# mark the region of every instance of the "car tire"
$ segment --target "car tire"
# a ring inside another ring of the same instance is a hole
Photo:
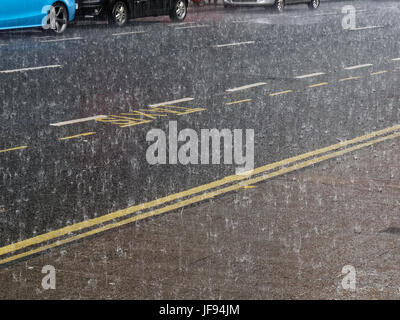
[[[48,18],[48,24],[50,30],[58,34],[62,34],[67,28],[69,19],[68,14],[68,10],[66,6],[62,3],[61,2],[57,2],[52,5]],[[53,12],[51,11],[54,10]]]
[[[320,4],[320,0],[312,0],[312,1],[308,3],[308,5],[309,9],[314,10],[318,8]]]
[[[281,13],[284,11],[285,5],[285,0],[276,0],[274,5],[274,9],[276,11],[274,12]]]
[[[185,0],[175,0],[173,3],[172,10],[171,8],[170,15],[170,19],[175,22],[182,22],[186,18],[187,12],[187,4]]]
[[[129,16],[129,10],[127,5],[126,2],[122,1],[115,1],[111,7],[111,9],[109,15],[109,23],[119,26],[117,27],[121,27],[127,24]]]

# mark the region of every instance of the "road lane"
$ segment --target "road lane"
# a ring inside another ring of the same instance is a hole
[[[398,72],[393,67],[400,50],[399,41],[386,42],[398,38],[399,27],[395,13],[385,20],[383,28],[361,30],[357,34],[342,29],[336,17],[321,17],[308,21],[292,20],[288,17],[273,17],[274,23],[234,24],[233,20],[242,16],[261,22],[270,17],[256,10],[240,10],[214,20],[205,14],[198,20],[213,26],[212,32],[206,28],[182,31],[184,38],[164,23],[164,18],[140,21],[120,30],[97,25],[82,29],[75,27],[68,31],[67,38],[83,37],[85,41],[63,41],[48,45],[25,34],[19,35],[4,48],[0,48],[6,55],[0,62],[0,70],[14,70],[33,62],[37,65],[61,64],[63,70],[37,70],[35,74],[17,73],[1,75],[1,92],[3,108],[0,149],[7,150],[15,146],[28,145],[24,152],[5,152],[0,157],[2,180],[0,204],[6,209],[1,221],[0,245],[3,246],[135,205],[158,199],[232,174],[235,166],[149,166],[144,155],[149,144],[145,140],[146,133],[153,127],[168,131],[169,120],[177,120],[180,129],[192,128],[197,131],[203,128],[254,128],[256,135],[255,163],[259,166],[297,155],[400,123],[395,106],[398,101]],[[185,114],[171,114],[167,117],[159,116],[155,119],[139,113],[149,108],[174,105],[198,111]],[[144,27],[147,34],[133,37],[109,37],[113,34],[140,32]],[[97,115],[108,116],[104,121],[72,122]],[[309,15],[305,7],[289,11]],[[325,71],[317,77],[295,78],[314,73]],[[67,126],[49,126],[66,121],[73,121]],[[82,138],[82,134],[95,132],[89,139]],[[262,85],[245,90],[255,82]],[[367,63],[369,68],[354,67]],[[382,20],[379,11],[374,19]],[[9,55],[22,49],[21,54]],[[315,23],[322,27],[315,31]],[[314,90],[308,90],[309,86],[317,86]]]

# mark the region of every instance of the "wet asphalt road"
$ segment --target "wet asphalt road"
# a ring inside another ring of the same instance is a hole
[[[235,172],[235,165],[148,165],[145,155],[149,144],[145,137],[150,128],[158,128],[168,132],[169,121],[176,120],[179,129],[255,129],[255,167],[310,151],[399,123],[398,92],[400,61],[399,35],[399,5],[395,2],[353,1],[357,11],[357,30],[343,30],[341,9],[347,2],[323,3],[318,11],[312,12],[304,5],[288,7],[286,13],[278,15],[264,9],[225,10],[221,7],[197,9],[192,7],[185,24],[172,24],[167,17],[139,19],[121,29],[101,24],[77,25],[70,27],[62,37],[55,37],[37,30],[0,33],[0,150],[24,146],[28,148],[0,153],[0,247],[53,230],[222,178]],[[181,107],[196,108],[194,112],[182,115],[170,113],[162,117],[141,117],[149,122],[121,128],[121,122],[89,121],[56,126],[50,124],[100,115],[121,117],[125,113],[147,110],[150,105],[183,98],[194,99],[172,105]],[[261,82],[265,85],[231,92],[226,90]],[[54,66],[38,70],[14,71],[23,68],[41,67]],[[320,72],[325,74],[304,78],[296,77]],[[86,133],[91,135],[74,138],[69,137]],[[366,65],[359,68],[348,67]]]

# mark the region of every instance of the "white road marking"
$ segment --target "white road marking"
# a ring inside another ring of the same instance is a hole
[[[311,15],[314,16],[319,16],[334,15],[338,15],[341,13],[337,12],[327,12],[325,13],[316,13]]]
[[[182,25],[186,25],[195,23],[197,22],[185,22],[183,23],[172,23],[168,24],[168,27],[175,27],[179,25],[182,26]]]
[[[160,103],[149,105],[151,107],[157,107],[161,106],[174,104],[176,103],[190,101],[194,100],[194,98],[183,98],[181,99],[170,101]]]
[[[50,126],[61,126],[78,123],[85,122],[98,119],[108,117],[104,115],[98,115],[96,116],[95,116],[84,118],[67,121],[55,123],[50,124]]]
[[[363,65],[359,65],[347,67],[343,68],[346,70],[352,70],[361,68],[373,66],[373,64],[361,64]]]
[[[47,40],[40,40],[41,43],[58,42],[67,41],[79,40],[83,40],[83,38],[81,37],[75,37],[73,38],[67,38]]]
[[[232,23],[250,23],[254,21],[246,20],[239,20],[237,21],[232,21]]]
[[[4,73],[4,74],[8,73],[21,72],[31,71],[44,69],[51,68],[59,68],[63,66],[61,65],[50,65],[46,66],[35,67],[25,68],[9,70],[6,70],[0,71],[0,73]]]
[[[316,73],[308,74],[294,77],[297,79],[300,79],[312,77],[323,75],[326,74],[322,72],[318,72]]]
[[[220,48],[222,47],[235,46],[247,44],[253,44],[256,42],[254,41],[248,41],[244,42],[232,43],[227,44],[215,45],[214,47]]]
[[[146,33],[146,31],[133,31],[131,32],[127,32],[112,34],[114,36],[128,35],[135,34],[139,34]]]
[[[210,25],[194,25],[196,26],[192,26],[178,27],[174,29],[176,30],[183,29],[198,28],[206,27],[210,27]]]
[[[323,16],[335,15],[339,15],[342,13],[338,12],[333,12],[334,11],[330,12],[322,12],[313,14],[306,17]],[[288,15],[288,17],[294,18],[298,18],[300,17],[304,18],[306,16],[302,15]],[[367,11],[368,10],[356,10],[356,13],[359,13]]]
[[[250,88],[256,87],[259,86],[266,85],[266,83],[264,82],[260,82],[252,84],[251,84],[235,88],[228,89],[225,91],[229,92],[233,92],[243,90]]]
[[[354,31],[363,30],[371,29],[380,28],[384,28],[381,26],[365,26],[367,27],[364,27],[352,28],[348,30]]]
[[[391,60],[393,61],[400,61],[400,58],[395,58],[393,59]]]
[[[56,39],[56,37],[52,36],[35,36],[31,38],[36,39],[50,39],[48,38]]]

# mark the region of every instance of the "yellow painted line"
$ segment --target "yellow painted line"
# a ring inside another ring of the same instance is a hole
[[[285,94],[293,92],[292,90],[284,90],[286,91],[277,92],[269,94],[269,96],[276,96],[278,95]]]
[[[244,186],[243,189],[251,189],[256,188],[256,186],[252,186],[248,185],[250,186]]]
[[[11,151],[26,149],[28,146],[20,146],[18,147],[10,148],[8,149],[0,150],[0,153],[3,153]]]
[[[112,229],[137,221],[138,221],[187,206],[196,203],[230,192],[237,190],[241,188],[285,174],[302,169],[327,160],[364,148],[383,141],[400,137],[400,132],[385,136],[341,150],[301,162],[291,166],[285,167],[273,172],[264,174],[260,176],[237,183],[214,191],[199,195],[193,197],[161,208],[134,216],[118,222],[112,223],[106,225],[66,239],[60,240],[50,244],[25,252],[8,257],[0,260],[0,264],[3,264],[37,253],[71,242],[84,238]]]
[[[313,88],[323,86],[328,85],[328,82],[321,82],[323,83],[313,84],[315,85],[310,85],[309,88]]]
[[[369,75],[378,75],[382,74],[387,73],[387,70],[381,70],[383,71],[374,72]]]
[[[245,100],[240,100],[227,103],[225,104],[227,105],[231,105],[240,103],[249,102],[253,100],[251,99],[243,99]]]
[[[88,132],[86,133],[78,134],[76,135],[67,137],[59,138],[59,140],[64,141],[62,140],[67,140],[76,138],[86,136],[92,135],[97,133],[95,132]]]
[[[332,145],[306,153],[269,164],[259,167],[245,174],[228,176],[222,179],[161,198],[145,203],[133,206],[91,219],[74,224],[12,244],[0,248],[0,255],[2,255],[50,240],[75,232],[117,219],[147,209],[199,193],[207,191],[214,188],[220,187],[226,184],[239,181],[244,180],[252,176],[312,157],[339,149],[347,146],[365,141],[381,135],[388,134],[395,131],[400,130],[400,125],[396,125],[391,127],[366,134],[362,136]]]
[[[341,82],[346,81],[359,79],[361,77],[350,77],[346,78],[343,78],[338,81]]]

